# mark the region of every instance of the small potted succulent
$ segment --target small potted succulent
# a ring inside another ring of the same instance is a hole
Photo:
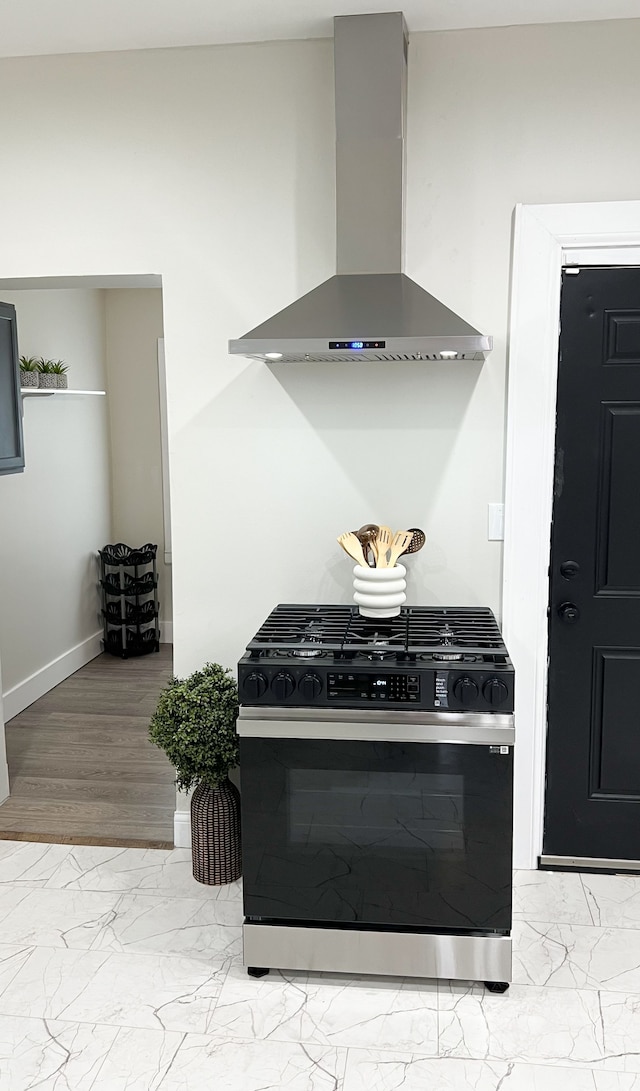
[[[67,379],[68,366],[65,365],[63,360],[58,360],[56,361],[49,361],[50,367],[50,373],[54,375],[56,379],[56,387],[59,389],[67,389],[68,385],[68,377]]]
[[[149,739],[164,751],[176,770],[176,784],[182,791],[194,790],[191,800],[192,861],[194,878],[201,883],[220,885],[237,880],[241,874],[239,792],[228,776],[229,770],[237,764],[239,747],[236,726],[238,711],[237,686],[230,672],[218,664],[208,664],[185,679],[172,677],[160,696],[150,726]]]
[[[21,388],[37,388],[39,384],[39,364],[38,359],[34,357],[20,356],[19,360],[20,368],[20,384]]]
[[[52,371],[53,361],[47,360],[42,357],[37,360],[39,387],[45,389],[57,389],[57,375]]]

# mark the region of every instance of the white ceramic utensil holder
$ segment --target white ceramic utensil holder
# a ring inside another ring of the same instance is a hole
[[[389,569],[364,567],[356,564],[353,570],[354,600],[358,605],[360,614],[366,617],[377,618],[386,618],[398,615],[402,606],[406,600],[406,568],[398,563],[394,568]]]

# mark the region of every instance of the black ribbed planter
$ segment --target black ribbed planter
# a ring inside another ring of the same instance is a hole
[[[227,777],[216,789],[204,784],[197,785],[191,799],[191,825],[193,876],[199,882],[210,885],[220,885],[232,882],[240,878],[242,869],[240,823],[240,797],[237,789]]]

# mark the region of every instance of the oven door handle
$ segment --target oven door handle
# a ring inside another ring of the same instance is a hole
[[[237,725],[238,736],[245,738],[388,742],[419,742],[449,744],[512,746],[515,740],[513,715],[482,713],[451,713],[375,710],[370,712],[343,710],[337,713],[332,710],[287,708],[241,708]]]

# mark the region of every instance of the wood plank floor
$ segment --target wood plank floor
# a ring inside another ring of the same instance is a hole
[[[160,692],[172,671],[172,646],[162,644],[160,652],[126,661],[103,653],[5,725],[11,793],[10,799],[0,806],[0,839],[43,840],[66,843],[168,848],[173,846],[173,816],[175,808],[175,772],[163,753],[148,741],[148,726]]]

